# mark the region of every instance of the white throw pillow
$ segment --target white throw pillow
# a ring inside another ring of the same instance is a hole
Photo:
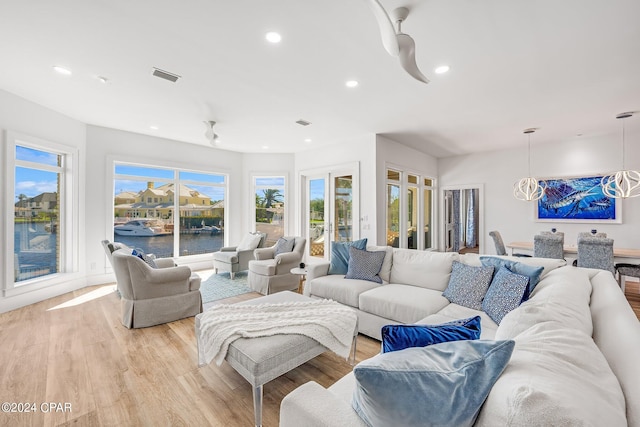
[[[443,291],[447,288],[451,274],[453,261],[458,261],[459,254],[455,252],[439,252],[421,251],[393,248],[393,263],[390,275],[390,283],[395,284],[407,284],[435,290]]]
[[[249,233],[244,236],[242,241],[237,247],[237,251],[246,250],[252,250],[257,248],[260,242],[262,235],[260,234]]]

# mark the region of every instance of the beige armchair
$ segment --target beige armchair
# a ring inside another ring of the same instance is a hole
[[[306,243],[306,239],[299,237],[288,237],[283,237],[288,240],[294,238],[295,240],[293,251],[275,254],[277,243],[272,247],[256,249],[254,252],[255,256],[255,260],[249,262],[248,269],[249,267],[248,284],[253,290],[265,295],[287,290],[294,290],[298,288],[299,283],[299,279],[297,275],[291,274],[290,270],[299,266],[303,258]]]
[[[242,249],[242,243],[238,246],[223,247],[217,252],[213,253],[213,260],[214,274],[216,274],[220,271],[230,273],[231,279],[234,279],[235,273],[239,271],[243,271],[247,270],[249,261],[254,260],[254,250],[257,248],[262,248],[266,239],[266,234],[257,232],[259,233],[250,233],[251,235],[260,236],[257,246],[248,245],[246,249]]]
[[[196,315],[202,312],[202,301],[200,291],[200,277],[192,274],[191,269],[187,266],[174,266],[173,260],[162,259],[157,268],[153,268],[139,258],[131,254],[128,250],[120,249],[112,253],[112,261],[121,297],[121,323],[128,328],[139,328],[157,325]]]

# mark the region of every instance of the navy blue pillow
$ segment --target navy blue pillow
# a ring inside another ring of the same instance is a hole
[[[354,247],[365,251],[367,243],[367,238],[362,239],[350,242],[331,242],[331,253],[330,266],[328,274],[338,274],[345,275],[348,270],[348,265],[350,257],[349,254],[349,247]]]
[[[144,251],[140,248],[136,248],[132,250],[132,255],[133,255],[139,258],[149,265],[149,266],[153,268],[157,268],[157,266],[154,260],[151,256],[146,255]]]
[[[479,315],[471,318],[458,320],[438,325],[384,325],[381,331],[382,339],[382,352],[385,353],[401,350],[412,347],[422,347],[445,342],[464,340],[474,340],[479,339],[481,331],[481,319]]]

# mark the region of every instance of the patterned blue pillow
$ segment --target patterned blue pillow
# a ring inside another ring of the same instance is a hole
[[[157,266],[152,256],[146,255],[144,251],[140,248],[136,248],[132,250],[132,255],[133,255],[139,258],[149,265],[149,266],[153,268],[157,268]]]
[[[480,260],[483,266],[493,266],[497,272],[502,266],[506,266],[511,272],[529,277],[529,284],[525,292],[523,300],[524,301],[528,300],[531,293],[540,280],[540,277],[545,267],[540,266],[533,266],[522,263],[495,257],[481,256]]]
[[[286,238],[282,237],[280,237],[282,238],[279,238],[276,244],[275,251],[274,255],[277,255],[281,253],[292,252],[295,242],[295,238],[284,239]]]
[[[345,275],[348,270],[348,265],[350,257],[349,252],[349,247],[354,247],[362,250],[366,250],[367,238],[362,239],[350,242],[331,242],[331,253],[330,266],[328,274],[338,274]]]
[[[430,426],[449,427],[472,426],[487,396],[509,362],[515,345],[514,341],[467,340],[442,343],[429,346],[379,354],[356,365],[353,371],[356,381],[356,386],[352,399],[352,407],[368,426]]]
[[[345,276],[346,279],[357,279],[370,281],[382,284],[382,280],[379,275],[386,253],[386,251],[368,251],[359,249],[352,246],[349,249],[349,255],[348,270]]]
[[[471,318],[457,320],[437,325],[387,325],[383,326],[381,331],[382,339],[382,353],[401,350],[412,347],[423,347],[444,342],[463,340],[472,340],[479,339],[481,331],[481,319],[479,315]]]
[[[482,309],[498,325],[505,315],[517,307],[522,303],[524,294],[529,284],[529,277],[511,272],[507,267],[503,266],[497,272],[488,290],[482,303]]]
[[[464,264],[453,260],[452,271],[448,285],[442,295],[451,302],[459,305],[478,310],[482,310],[482,301],[492,280],[494,269],[493,267],[477,267]]]

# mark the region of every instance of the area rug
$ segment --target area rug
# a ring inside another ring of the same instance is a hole
[[[202,297],[203,304],[210,303],[210,302],[252,292],[247,283],[248,272],[237,272],[233,280],[230,277],[230,273],[226,272],[217,274],[212,274],[207,278],[202,281],[200,289]]]

